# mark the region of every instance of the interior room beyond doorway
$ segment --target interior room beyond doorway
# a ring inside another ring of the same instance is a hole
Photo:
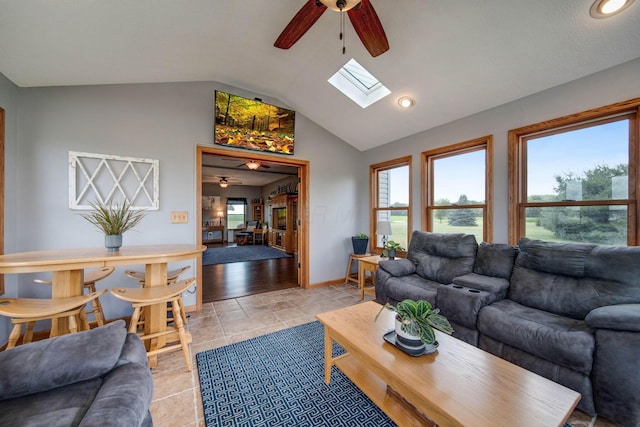
[[[203,147],[198,147],[198,177],[199,197],[198,240],[208,248],[199,264],[202,287],[197,294],[198,304],[300,286],[306,287],[308,279],[306,254],[307,248],[307,227],[302,218],[306,218],[307,194],[305,190],[308,162],[241,151]]]

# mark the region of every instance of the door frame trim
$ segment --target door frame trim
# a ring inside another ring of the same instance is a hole
[[[298,270],[299,286],[303,288],[309,288],[309,175],[310,162],[305,160],[275,156],[271,155],[245,152],[209,146],[196,145],[196,218],[195,223],[196,245],[202,245],[202,235],[201,231],[202,217],[202,165],[203,155],[214,155],[224,157],[243,159],[249,158],[275,164],[297,167],[300,181],[298,185],[298,219],[300,223],[297,228],[298,234],[298,260],[299,266]],[[196,294],[196,309],[200,310],[202,306],[202,257],[198,257],[197,262],[197,278],[198,284]]]

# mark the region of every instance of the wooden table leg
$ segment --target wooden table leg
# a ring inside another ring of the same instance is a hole
[[[365,263],[360,261],[358,263],[358,284],[360,292],[361,298],[361,300],[364,299],[364,289],[366,277],[365,276]]]
[[[150,334],[165,331],[167,326],[166,307],[166,303],[156,304],[144,308],[144,322],[145,334]],[[147,264],[145,271],[145,287],[163,286],[167,286],[167,263],[159,263],[155,264]],[[166,346],[166,337],[162,336],[154,339],[147,340],[147,350],[152,351]],[[154,355],[149,358],[149,364],[152,368],[157,366],[157,355]]]
[[[52,299],[65,298],[83,295],[84,289],[83,290],[84,273],[84,269],[75,269],[77,270],[54,271],[52,274]],[[67,318],[52,319],[51,330],[52,336],[57,336],[65,334],[69,332],[69,323]]]
[[[331,370],[333,363],[332,353],[333,341],[329,332],[328,327],[324,326],[324,348],[325,370],[325,383],[330,385],[331,377]]]

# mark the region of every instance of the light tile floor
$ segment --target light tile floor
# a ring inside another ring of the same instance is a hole
[[[361,302],[358,289],[352,284],[309,289],[295,288],[205,304],[202,310],[189,313],[188,327],[193,339],[191,350],[193,365],[192,373],[187,371],[181,351],[160,355],[158,359],[158,366],[152,370],[154,381],[154,392],[151,408],[154,425],[158,427],[197,426],[204,426],[203,415],[195,355],[199,352],[280,330],[315,320],[315,315]],[[615,427],[615,425],[599,419],[594,422],[589,416],[576,411],[568,421],[575,427]],[[365,302],[373,298],[369,295],[365,295]]]

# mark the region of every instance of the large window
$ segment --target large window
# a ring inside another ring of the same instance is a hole
[[[425,205],[423,212],[423,229],[430,232],[445,233],[466,233],[475,235],[477,241],[493,241],[492,227],[492,136],[484,137],[428,151],[422,153],[423,198]]]
[[[246,216],[247,206],[246,199],[242,198],[228,198],[226,205],[227,229],[234,229],[240,226],[244,227],[246,224]]]
[[[636,188],[638,181],[638,128],[637,113],[640,99],[605,107],[509,131],[510,157],[510,190],[511,194],[509,239],[513,244],[521,237],[570,242],[585,242],[609,245],[638,245],[638,212]]]
[[[394,241],[406,249],[408,245],[411,226],[411,187],[410,183],[411,171],[411,157],[409,156],[370,166],[372,212],[370,224],[372,228],[370,234],[376,238],[370,238],[370,250],[375,253],[380,253],[383,247],[383,239]],[[385,228],[390,231],[389,235],[385,234]]]

